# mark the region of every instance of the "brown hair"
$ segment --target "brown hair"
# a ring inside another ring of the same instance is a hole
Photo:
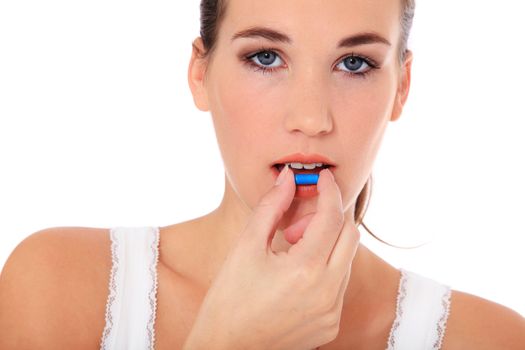
[[[205,52],[200,52],[197,47],[193,44],[194,49],[199,53],[201,58],[205,59],[213,56],[216,45],[218,31],[227,9],[227,0],[201,0],[200,7],[200,36],[202,39]],[[407,49],[408,40],[413,20],[415,8],[415,0],[401,0],[402,4],[400,17],[401,27],[400,39],[398,45],[398,64],[401,66],[405,60]],[[374,238],[388,245],[398,247],[388,243],[373,234],[363,222],[364,216],[367,210],[372,191],[373,182],[371,173],[368,179],[356,200],[355,210],[354,214],[356,226],[362,225]]]

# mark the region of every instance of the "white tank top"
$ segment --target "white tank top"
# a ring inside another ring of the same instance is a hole
[[[154,324],[156,315],[157,265],[159,254],[159,227],[115,227],[110,230],[112,265],[109,283],[109,291],[106,306],[105,325],[101,340],[101,350],[154,350],[155,335]],[[449,313],[451,289],[447,286],[413,272],[400,268],[401,276],[399,284],[397,298],[396,317],[392,325],[385,350],[440,350]]]
[[[109,290],[106,307],[105,324],[101,342],[101,350],[140,350],[144,349],[153,350],[155,337],[154,330],[154,324],[156,313],[157,272],[159,233],[158,227],[115,227],[110,230],[112,265],[109,284]]]

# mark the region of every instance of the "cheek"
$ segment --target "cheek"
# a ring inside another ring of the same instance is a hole
[[[269,148],[272,144],[272,140],[276,140],[282,132],[282,119],[284,102],[287,98],[287,88],[283,82],[278,79],[267,77],[244,68],[234,66],[225,68],[220,78],[215,79],[216,85],[214,89],[212,111],[214,111],[217,136],[222,147],[229,147],[223,154],[223,158],[231,164],[243,162],[240,166],[245,175],[254,178],[259,174],[257,172],[268,168],[270,160],[268,158],[273,152]]]
[[[390,117],[396,92],[396,85],[394,77],[387,73],[361,80],[358,78],[353,79],[350,83],[341,83],[334,89],[332,101],[333,114],[337,117],[337,123],[340,129],[340,134],[343,136],[341,140],[343,148],[354,153],[366,154],[367,150],[377,144]]]
[[[396,92],[394,79],[387,75],[371,79],[349,83],[340,86],[332,93],[332,112],[335,117],[338,130],[337,134],[339,149],[344,151],[339,153],[341,161],[345,165],[340,176],[339,182],[346,185],[342,190],[346,201],[355,199],[366,182],[372,169],[375,158],[381,143],[382,138],[390,117]]]
[[[220,85],[217,87],[214,101],[216,105],[211,109],[218,113],[219,126],[223,134],[224,132],[226,142],[235,142],[244,146],[257,148],[257,143],[268,139],[268,135],[272,133],[275,129],[275,111],[272,106],[275,106],[274,100],[272,96],[278,96],[273,92],[269,93],[271,87],[263,87],[261,83],[246,77],[241,72],[236,79],[231,79],[218,80]]]
[[[250,206],[255,205],[259,195],[267,191],[273,180],[270,169],[269,148],[270,142],[275,136],[278,121],[276,117],[275,104],[272,100],[272,96],[278,96],[271,88],[258,85],[254,79],[243,77],[242,73],[237,73],[235,79],[224,77],[215,79],[216,84],[211,91],[210,103],[216,135],[223,159],[225,170],[233,188],[246,202]]]

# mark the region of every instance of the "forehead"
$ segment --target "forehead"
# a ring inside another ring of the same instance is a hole
[[[227,10],[220,31],[229,40],[234,33],[249,27],[262,25],[277,29],[289,35],[294,42],[313,40],[319,42],[337,40],[352,33],[363,32],[376,32],[394,43],[398,38],[400,27],[401,0],[264,0],[227,0]]]

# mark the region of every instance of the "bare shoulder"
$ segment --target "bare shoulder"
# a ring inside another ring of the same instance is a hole
[[[0,275],[0,349],[71,348],[98,348],[105,321],[105,307],[108,291],[108,285],[111,263],[109,229],[74,227],[59,227],[42,230],[32,234],[18,244],[7,260]]]
[[[515,311],[507,307],[497,303],[474,295],[459,291],[453,290],[451,295],[450,310],[450,314],[447,322],[445,335],[443,341],[442,350],[471,349],[499,349],[516,350],[525,348],[525,318]]]

